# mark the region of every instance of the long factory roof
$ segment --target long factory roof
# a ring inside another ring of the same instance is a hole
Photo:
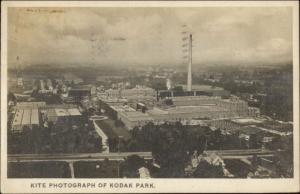
[[[17,109],[14,116],[13,123],[12,121],[12,126],[23,125],[34,125],[32,124],[38,125],[39,123],[39,114],[38,109]]]
[[[80,111],[76,108],[71,108],[67,109],[61,108],[55,108],[53,109],[49,109],[47,113],[49,117],[50,116],[55,116],[59,117],[70,116],[81,116],[81,115]]]

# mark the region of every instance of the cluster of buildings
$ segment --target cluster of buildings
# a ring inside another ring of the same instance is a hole
[[[225,122],[225,126],[230,125],[238,127],[241,125],[237,124],[228,124],[224,121],[236,118],[255,118],[260,116],[260,110],[257,108],[249,107],[247,102],[235,96],[233,96],[227,91],[219,87],[204,85],[193,85],[192,82],[191,58],[188,64],[187,81],[187,85],[179,85],[180,89],[172,88],[172,83],[169,77],[165,77],[167,90],[161,90],[157,91],[151,88],[143,86],[139,86],[131,89],[127,89],[123,88],[106,90],[98,94],[101,109],[109,116],[115,120],[119,120],[123,122],[127,129],[131,129],[135,127],[140,127],[150,122],[157,124],[168,122],[175,122],[179,121],[182,123],[189,124],[194,122],[192,121],[207,121],[206,123],[213,127],[219,128],[218,122],[222,123]]]
[[[182,97],[195,96],[219,96],[224,98],[228,98],[230,96],[230,92],[219,87],[216,87],[208,85],[195,85],[191,86],[191,90],[188,90],[187,86],[183,85],[180,85],[178,86],[182,88],[182,91],[167,90],[163,90],[159,91],[159,96],[160,98],[171,97],[177,97],[184,96]],[[167,84],[168,86],[169,82],[167,79]]]
[[[133,108],[127,105],[123,106],[112,106],[108,107],[111,109],[107,112],[110,112],[111,115],[118,120],[122,121],[127,128],[128,129],[130,130],[137,126],[142,126],[150,122],[151,122],[155,121],[150,117],[148,113],[144,113]]]
[[[78,108],[56,107],[58,108],[49,108],[42,110],[44,121],[51,122],[57,125],[61,123],[61,124],[68,123],[76,123],[81,120],[82,115]]]
[[[256,135],[259,142],[261,142],[263,145],[272,142],[275,138],[279,137],[292,135],[293,126],[289,123],[281,124],[273,124],[281,128],[276,130],[266,125],[270,122],[268,118],[260,117],[256,118],[252,117],[244,118],[232,118],[220,119],[208,120],[204,122],[212,129],[220,129],[222,134],[226,135],[227,134],[231,134],[235,133],[239,134],[239,139],[249,142],[251,135]]]
[[[34,108],[34,109],[29,108],[27,109],[20,109],[18,108],[15,113],[14,118],[12,122],[12,132],[15,133],[20,132],[26,127],[30,129],[31,129],[35,126],[39,126],[40,122],[38,109]]]
[[[155,98],[156,94],[156,92],[154,89],[144,86],[136,86],[135,88],[127,89],[110,89],[106,90],[103,92],[98,94],[101,100],[114,99],[137,99],[144,99],[148,97],[149,98]]]
[[[58,86],[60,86],[52,81],[54,80],[48,79],[37,79],[33,81],[33,91],[38,91],[39,94],[57,94],[58,92]]]
[[[229,172],[226,168],[226,165],[224,161],[218,154],[214,153],[209,153],[209,154],[204,152],[203,154],[198,154],[196,150],[191,157],[189,162],[185,169],[185,174],[189,177],[193,176],[193,172],[195,172],[200,163],[200,162],[204,161],[213,166],[216,166],[221,167],[222,172],[224,177],[229,177],[231,178],[235,176]]]
[[[12,126],[11,130],[13,133],[17,133],[21,132],[26,128],[31,129],[34,127],[38,127],[40,124],[40,117],[39,108],[47,106],[45,102],[20,102],[18,103],[17,103],[14,110],[13,111],[14,114],[13,119],[11,125]]]
[[[154,89],[144,86],[136,86],[135,88],[127,89],[109,89],[102,92],[99,92],[97,95],[101,105],[100,106],[105,109],[105,108],[109,106],[113,106],[128,105],[134,107],[139,103],[143,103],[147,105],[148,107],[152,107],[155,105],[156,101],[156,92]]]
[[[48,105],[44,102],[21,102],[16,104],[13,111],[13,118],[11,124],[11,131],[14,133],[18,133],[23,132],[26,128],[31,130],[35,127],[45,126],[46,128],[48,125],[50,121],[55,125],[63,125],[66,123],[79,123],[82,119],[82,114],[76,106],[68,105]]]
[[[92,85],[84,85],[82,84],[83,80],[81,78],[75,77],[71,75],[65,75],[65,76],[61,78],[51,79],[37,79],[33,80],[32,87],[32,92],[33,92],[44,95],[52,94],[60,96],[62,100],[68,103],[78,102],[78,101],[82,100],[83,97],[88,97],[94,94],[96,94],[96,89],[97,88]]]
[[[147,105],[139,102],[135,106],[131,106],[127,104],[122,103],[116,104],[110,104],[102,107],[106,107],[106,112],[114,118],[122,121],[128,129],[132,129],[134,127],[140,127],[150,122],[158,124],[166,122],[172,122],[189,120],[204,120],[219,119],[239,117],[259,116],[259,110],[253,111],[252,108],[249,108],[246,102],[238,99],[223,99],[220,97],[198,96],[189,97],[172,97],[167,99],[172,101],[171,105],[162,104],[163,102],[155,104],[153,107]],[[139,107],[143,107],[143,105],[146,107],[143,109],[139,109]]]

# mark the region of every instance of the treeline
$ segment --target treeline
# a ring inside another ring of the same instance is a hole
[[[130,131],[132,138],[127,141],[108,140],[110,150],[116,150],[132,152],[145,151],[151,151],[155,159],[161,166],[161,175],[167,177],[182,177],[184,173],[184,167],[195,150],[199,153],[203,153],[204,150],[212,150],[235,149],[258,148],[259,145],[257,137],[251,137],[252,139],[249,147],[248,143],[239,138],[238,134],[230,135],[223,135],[220,130],[212,131],[208,126],[184,126],[179,122],[172,124],[167,123],[160,125],[154,125],[153,123],[149,123],[140,129],[137,127]]]
[[[87,127],[76,125],[78,126],[70,126],[66,125],[62,126],[53,126],[50,121],[49,127],[33,127],[33,129],[29,129],[28,127],[23,127],[22,133],[12,133],[10,130],[8,133],[8,154],[30,154],[53,153],[88,153],[101,152],[102,146],[101,138],[97,135],[95,135],[93,130]]]

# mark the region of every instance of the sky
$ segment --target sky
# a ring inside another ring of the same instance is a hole
[[[122,66],[131,65],[163,65],[182,64],[184,55],[182,47],[184,43],[185,32],[191,33],[193,37],[193,65],[228,64],[276,64],[292,62],[292,9],[288,7],[211,7],[185,8],[97,8],[8,8],[8,67],[13,67],[18,64],[22,66],[39,65],[56,65],[60,66],[67,65],[118,65]]]

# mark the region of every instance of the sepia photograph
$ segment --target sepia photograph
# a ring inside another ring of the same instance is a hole
[[[298,31],[299,2],[279,2],[273,4],[249,3],[216,5],[178,2],[173,6],[169,3],[150,2],[143,4],[126,2],[121,5],[95,2],[88,4],[80,3],[70,6],[65,2],[53,2],[49,4],[38,2],[7,2],[1,18],[2,33],[1,72],[1,187],[6,189],[7,193],[23,190],[8,182],[20,181],[24,185],[23,192],[41,192],[43,188],[47,191],[58,192],[62,189],[84,192],[90,189],[101,192],[131,192],[141,189],[145,192],[177,191],[171,181],[186,189],[191,185],[191,190],[185,192],[208,191],[221,181],[223,186],[229,180],[231,185],[224,186],[224,191],[266,191],[262,187],[265,180],[269,191],[273,191],[278,186],[283,191],[299,191],[299,113],[299,58],[295,51],[299,50]],[[235,181],[257,183],[258,187],[253,184],[246,190],[234,185]],[[210,186],[199,186],[210,181]]]

